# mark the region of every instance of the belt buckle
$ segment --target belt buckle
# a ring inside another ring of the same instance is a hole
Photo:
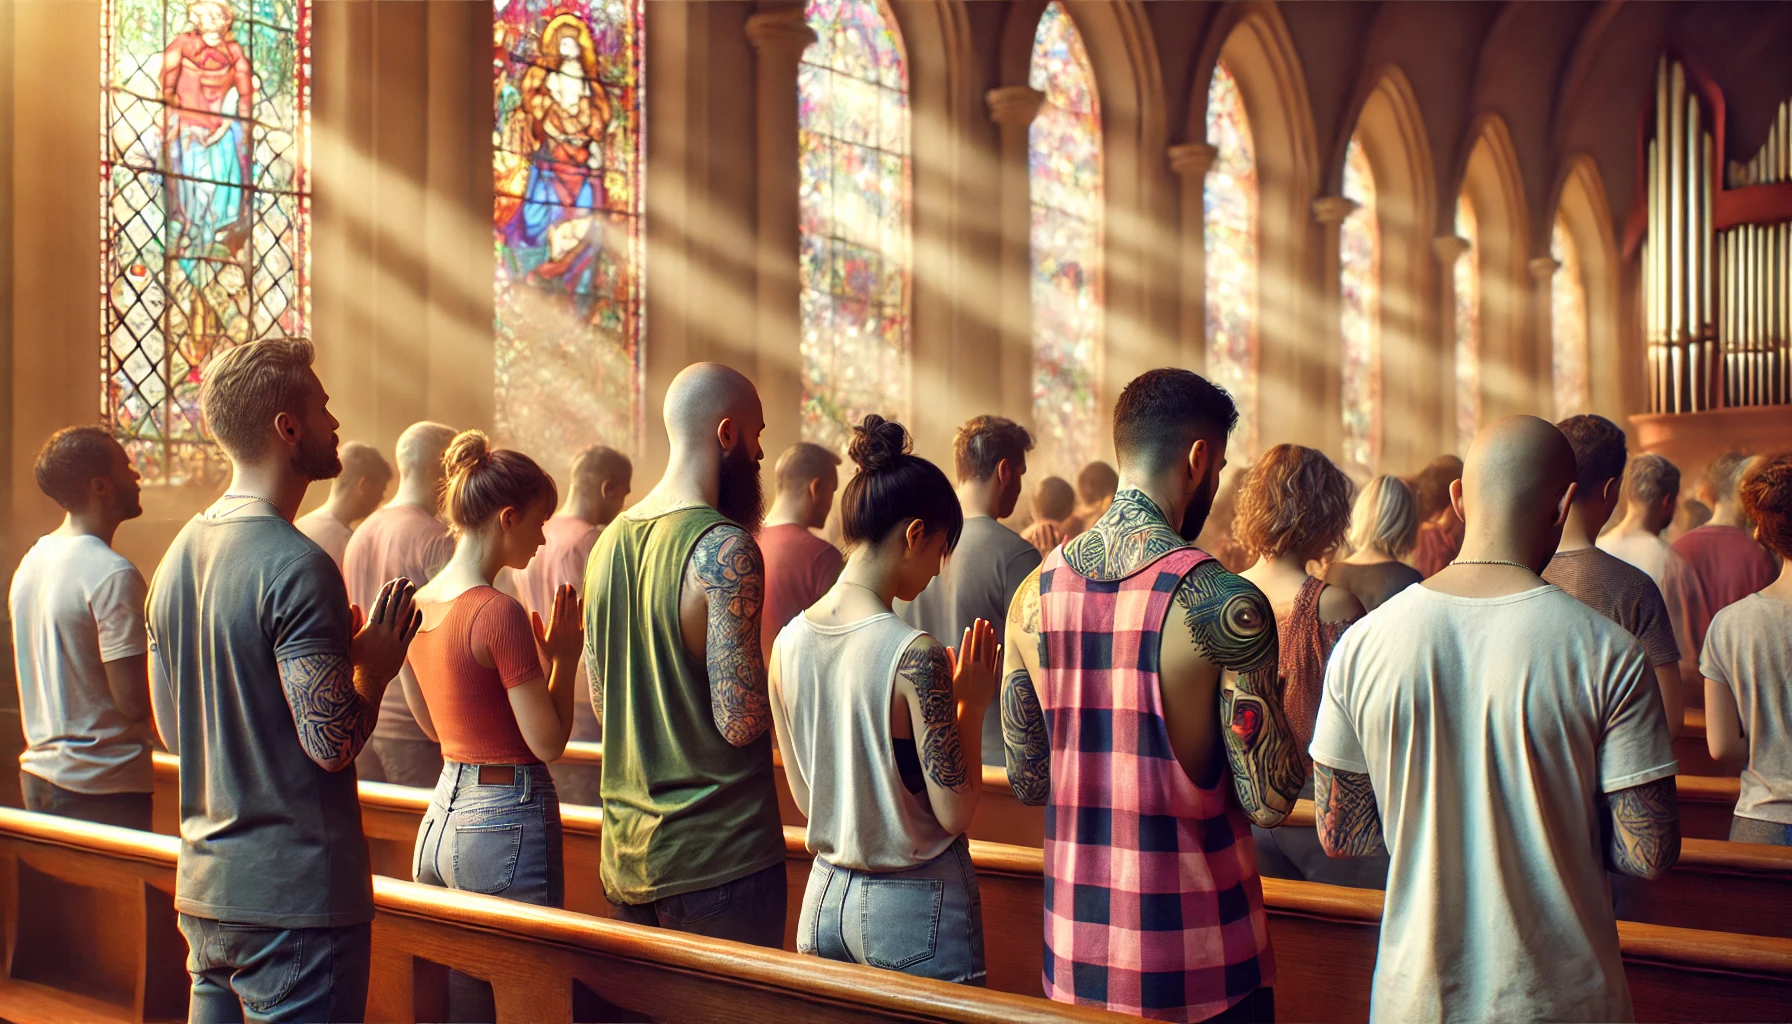
[[[478,771],[478,784],[482,786],[514,786],[516,777],[516,768],[512,765],[480,765]]]

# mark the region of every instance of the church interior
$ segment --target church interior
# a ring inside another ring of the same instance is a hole
[[[1685,498],[1718,456],[1792,447],[1792,60],[1792,4],[1762,0],[1329,0],[0,0],[0,560],[10,571],[64,515],[33,475],[44,440],[69,425],[103,426],[141,473],[141,516],[119,525],[113,546],[148,581],[184,526],[226,492],[232,466],[200,415],[201,388],[213,359],[261,338],[308,338],[341,437],[393,455],[407,426],[432,420],[529,454],[565,487],[573,456],[600,443],[632,459],[637,500],[672,458],[661,406],[681,369],[712,360],[749,377],[763,406],[766,492],[779,454],[804,441],[843,455],[863,415],[904,423],[917,453],[951,473],[958,425],[989,413],[1032,433],[1015,530],[1031,524],[1037,481],[1117,459],[1111,423],[1126,383],[1159,366],[1192,370],[1228,391],[1240,412],[1226,455],[1237,468],[1288,442],[1319,450],[1359,487],[1384,474],[1409,479],[1501,417],[1600,415],[1679,468]],[[998,755],[967,833],[982,892],[988,988],[963,988],[795,954],[802,887],[812,872],[801,813],[780,781],[791,896],[785,953],[612,922],[599,875],[603,809],[564,803],[564,912],[412,882],[427,789],[360,781],[375,903],[367,1020],[442,1020],[456,977],[483,979],[497,1020],[789,1020],[1096,1021],[1109,1013],[1040,998],[1043,812],[1014,798]],[[0,772],[0,1020],[186,1020],[188,944],[175,924],[181,761],[156,751],[154,833],[82,832],[29,813],[11,772]],[[1783,1020],[1792,1004],[1792,850],[1728,842],[1741,768],[1708,755],[1699,706],[1677,738],[1681,856],[1617,926],[1638,1020]],[[1367,1018],[1383,892],[1266,876],[1262,895],[1278,964],[1278,1020]],[[10,618],[0,645],[0,752],[25,749]],[[563,762],[602,766],[603,745],[573,739]],[[320,479],[301,511],[331,497]]]

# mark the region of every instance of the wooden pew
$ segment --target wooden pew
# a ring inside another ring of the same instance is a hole
[[[1686,711],[1683,733],[1673,741],[1674,754],[1679,761],[1679,774],[1683,776],[1703,776],[1736,777],[1740,775],[1741,763],[1719,763],[1710,756],[1706,735],[1706,717],[1703,707],[1688,707]]]
[[[374,879],[376,909],[368,1015],[373,1022],[441,1019],[448,968],[490,980],[502,1023],[584,1019],[909,1021],[1118,1023],[1128,1018],[1028,997],[971,989],[867,968],[604,920],[381,877]],[[176,928],[171,896],[178,842],[166,837],[7,809],[0,811],[0,902],[4,903],[6,977],[0,980],[0,1017],[23,1024],[39,1021],[182,1021],[186,1007],[185,945]]]
[[[1740,781],[1738,776],[1707,776],[1680,774],[1676,778],[1683,837],[1727,841],[1734,809],[1739,797]]]

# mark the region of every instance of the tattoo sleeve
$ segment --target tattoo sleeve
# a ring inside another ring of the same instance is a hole
[[[1676,782],[1672,775],[1649,783],[1606,794],[1609,811],[1607,853],[1610,869],[1623,874],[1648,879],[1658,878],[1674,865],[1679,856],[1681,841]]]
[[[1046,721],[1023,651],[1031,647],[1043,662],[1043,641],[1039,626],[1039,574],[1036,570],[1023,581],[1010,605],[1005,652],[1006,670],[999,697],[1001,721],[1009,782],[1016,798],[1026,805],[1041,806],[1048,802],[1050,791],[1050,745]]]
[[[707,668],[710,682],[713,720],[724,738],[733,746],[744,746],[765,734],[772,722],[760,633],[764,588],[763,557],[749,534],[738,526],[726,525],[709,530],[699,541],[691,557],[685,585],[700,587],[707,597]]]
[[[1378,808],[1369,775],[1336,770],[1316,761],[1313,766],[1316,829],[1322,848],[1331,857],[1363,857],[1386,852]]]
[[[1279,674],[1276,623],[1267,599],[1256,587],[1210,560],[1186,575],[1174,596],[1197,650],[1222,669],[1220,692],[1220,726],[1230,772],[1245,813],[1258,826],[1267,828],[1279,825],[1292,808],[1306,779],[1307,763],[1284,712]]]
[[[936,642],[924,642],[911,645],[899,658],[896,674],[912,686],[917,696],[924,732],[920,746],[920,756],[924,772],[933,783],[943,789],[959,791],[966,787],[970,778],[963,754],[951,668],[945,647]]]
[[[278,665],[282,686],[293,717],[301,745],[309,757],[326,771],[338,771],[352,764],[373,729],[377,711],[355,687],[352,664],[347,654],[316,654],[283,659]]]
[[[588,626],[583,654],[590,699],[595,718],[601,727],[604,715],[604,706],[605,684],[599,661],[591,639],[591,632]]]

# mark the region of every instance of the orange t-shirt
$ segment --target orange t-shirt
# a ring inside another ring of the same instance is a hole
[[[520,603],[492,587],[475,587],[456,597],[444,619],[434,627],[418,632],[409,649],[409,661],[431,716],[446,760],[464,764],[539,764],[522,736],[506,691],[543,674],[532,627]],[[486,667],[477,661],[475,650],[484,650],[495,667]]]

